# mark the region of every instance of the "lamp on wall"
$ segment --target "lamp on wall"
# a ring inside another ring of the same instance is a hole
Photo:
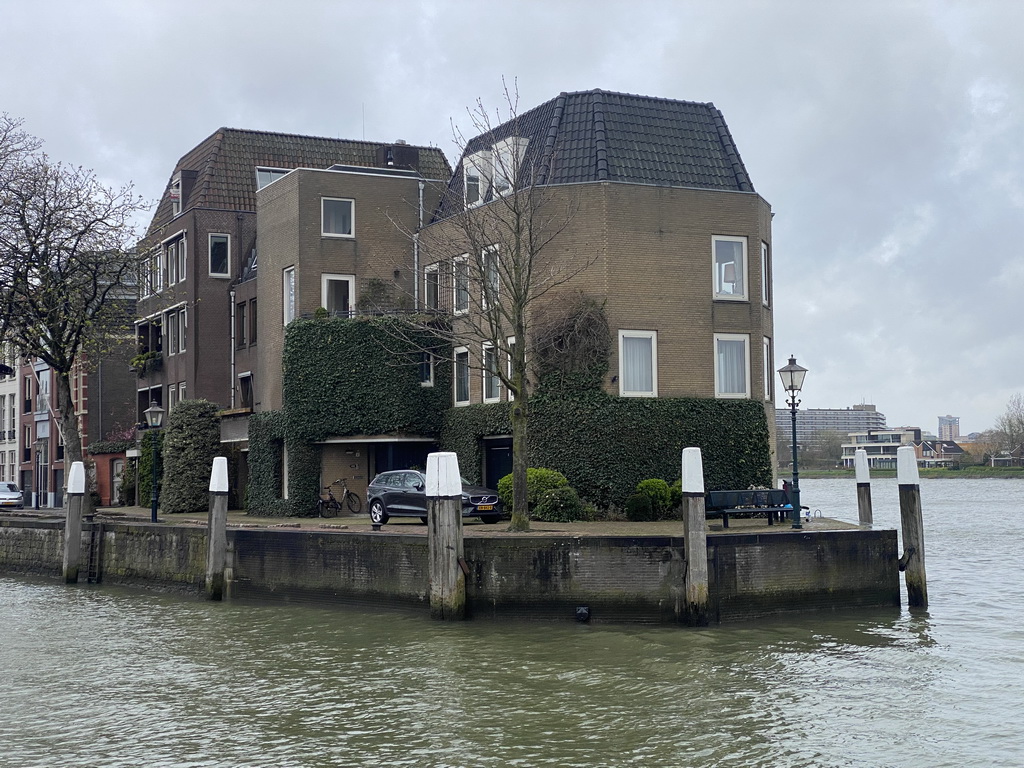
[[[798,476],[798,454],[796,413],[800,402],[797,398],[802,388],[807,369],[797,364],[795,358],[791,356],[788,364],[778,371],[782,380],[783,386],[789,397],[787,404],[791,409],[792,429],[792,486],[790,492],[790,500],[792,507],[792,527],[798,529],[802,527],[800,521],[801,509]]]
[[[150,438],[151,448],[152,481],[151,492],[151,522],[157,523],[158,493],[158,476],[157,467],[159,454],[155,434]],[[151,400],[150,407],[143,412],[150,430],[159,430],[162,426],[165,411],[155,400]]]

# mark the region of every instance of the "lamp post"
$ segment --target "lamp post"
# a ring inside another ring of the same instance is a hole
[[[158,454],[155,433],[151,440],[152,483],[151,488],[151,522],[157,523],[158,496],[158,485],[157,460]],[[151,400],[150,407],[143,412],[150,429],[157,430],[161,428],[165,411],[155,400]]]
[[[792,528],[801,529],[801,510],[798,471],[797,416],[797,408],[801,402],[796,398],[801,390],[807,369],[797,364],[795,357],[791,356],[788,364],[778,371],[782,380],[783,386],[789,397],[787,404],[791,409],[792,429],[792,487],[790,493],[790,499],[792,506]]]

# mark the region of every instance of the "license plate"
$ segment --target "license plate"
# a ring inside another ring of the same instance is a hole
[[[489,511],[493,509],[493,505],[487,504],[483,505],[478,505],[477,509],[481,511]]]

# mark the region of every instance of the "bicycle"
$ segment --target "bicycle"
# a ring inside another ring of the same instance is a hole
[[[361,500],[359,496],[347,488],[346,478],[341,478],[323,489],[327,496],[326,500],[322,494],[317,503],[317,515],[323,517],[335,517],[340,513],[343,504],[351,514],[358,514],[361,510]],[[335,498],[332,491],[333,486],[340,484],[342,489],[340,499]]]

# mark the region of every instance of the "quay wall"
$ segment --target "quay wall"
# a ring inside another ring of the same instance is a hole
[[[681,620],[685,567],[682,537],[595,537],[505,536],[465,539],[467,609],[470,617],[574,619],[577,607],[586,606],[593,620],[644,623],[672,623]],[[708,539],[710,610],[715,619],[722,622],[748,620],[786,612],[900,605],[900,589],[896,531],[850,530],[821,532],[711,535]],[[427,536],[384,532],[373,533],[240,528],[228,530],[228,597],[308,602],[428,608]],[[206,531],[203,527],[121,523],[95,523],[99,540],[99,581],[202,592],[205,579]],[[54,521],[0,520],[0,572],[61,576],[63,523]],[[88,524],[83,532],[83,582],[93,534]]]

